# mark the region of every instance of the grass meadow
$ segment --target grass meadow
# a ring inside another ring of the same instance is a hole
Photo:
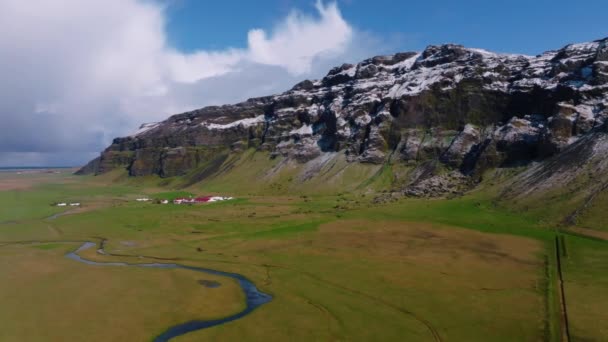
[[[239,273],[252,280],[263,291],[273,295],[272,301],[237,321],[180,336],[176,341],[224,340],[289,341],[561,341],[568,333],[571,340],[608,341],[608,330],[602,322],[608,320],[608,243],[600,237],[589,237],[579,232],[560,231],[537,215],[513,212],[490,201],[482,192],[450,200],[405,200],[375,205],[372,194],[361,187],[383,186],[386,169],[342,170],[362,181],[350,191],[339,194],[279,191],[290,183],[288,173],[267,192],[256,191],[257,184],[238,190],[239,164],[235,160],[235,173],[208,184],[199,184],[174,192],[150,179],[115,181],[119,175],[76,177],[68,173],[37,175],[0,174],[0,184],[20,184],[0,190],[0,259],[1,341],[71,340],[104,341],[149,341],[169,327],[189,320],[223,318],[244,308],[244,295],[232,279],[177,270],[90,266],[63,257],[78,247],[81,241],[105,242],[106,256],[87,249],[83,256],[97,261],[172,262]],[[236,200],[210,204],[177,206],[135,202],[140,195],[168,199],[190,193],[236,195]],[[567,320],[563,316],[556,256],[560,256]],[[81,201],[81,208],[57,208],[51,203]],[[201,287],[200,279],[220,282],[219,288]],[[254,161],[242,172],[256,173]],[[324,184],[314,183],[311,190]]]

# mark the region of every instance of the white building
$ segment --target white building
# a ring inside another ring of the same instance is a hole
[[[209,202],[213,202],[229,200],[233,199],[233,197],[226,197],[218,196],[214,196],[209,199]]]

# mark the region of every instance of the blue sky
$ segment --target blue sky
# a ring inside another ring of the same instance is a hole
[[[421,50],[429,44],[455,43],[501,52],[536,54],[549,49],[558,49],[568,43],[588,41],[608,36],[605,16],[608,11],[608,0],[575,1],[515,0],[501,2],[486,0],[453,1],[323,0],[227,0],[215,1],[193,0],[66,0],[41,1],[0,0],[0,11],[0,166],[25,165],[81,165],[96,156],[116,137],[132,135],[142,123],[161,121],[174,114],[210,105],[233,103],[253,97],[281,93],[301,80],[322,78],[331,67],[347,62],[354,63],[372,56],[400,51]]]
[[[444,1],[339,0],[338,3],[345,19],[357,29],[369,32],[389,42],[391,50],[421,50],[427,45],[451,42],[503,52],[535,54],[551,49],[556,49],[568,43],[593,40],[608,36],[608,0],[569,1],[561,0],[526,0],[492,1],[486,0]],[[314,0],[266,0],[248,1],[228,0],[216,1],[178,0],[169,3],[167,28],[171,43],[183,50],[210,49],[219,49],[227,47],[242,47],[246,45],[246,32],[253,27],[271,27],[274,23],[295,8],[303,12],[314,13]]]

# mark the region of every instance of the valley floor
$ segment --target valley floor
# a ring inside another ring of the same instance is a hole
[[[220,319],[243,310],[246,298],[235,280],[217,275],[204,275],[182,269],[103,267],[82,264],[63,257],[86,241],[102,242],[106,255],[92,250],[82,251],[82,256],[95,261],[141,263],[176,263],[242,274],[255,283],[260,290],[273,296],[273,300],[238,320],[178,337],[175,341],[225,340],[272,341],[278,340],[417,341],[467,341],[608,340],[608,329],[604,323],[608,318],[608,244],[600,233],[591,238],[584,230],[564,232],[543,225],[537,218],[505,211],[474,195],[452,200],[403,200],[386,204],[373,204],[373,196],[362,193],[327,196],[268,196],[240,195],[237,200],[193,206],[158,205],[134,201],[140,196],[161,197],[172,195],[157,187],[114,184],[92,177],[75,177],[64,171],[58,174],[0,174],[0,260],[0,320],[4,323],[0,333],[1,341],[150,341],[170,327],[187,321]],[[82,208],[72,210],[50,206],[59,201],[82,202]]]

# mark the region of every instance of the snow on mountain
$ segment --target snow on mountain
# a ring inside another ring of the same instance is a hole
[[[373,57],[356,64],[346,64],[333,68],[322,80],[302,81],[284,93],[252,99],[233,105],[215,106],[175,115],[160,123],[145,124],[132,136],[118,139],[89,167],[95,173],[126,163],[131,175],[159,174],[165,176],[184,173],[201,161],[200,149],[230,149],[234,151],[251,148],[304,163],[328,153],[344,153],[349,162],[383,163],[390,159],[410,163],[420,163],[425,160],[438,159],[464,175],[475,174],[488,167],[529,162],[555,155],[587,134],[603,129],[608,116],[608,38],[588,43],[573,44],[535,56],[496,53],[452,44],[429,46],[423,51]],[[422,178],[412,183],[443,185],[443,181],[427,181]],[[452,173],[452,179],[463,179]]]

